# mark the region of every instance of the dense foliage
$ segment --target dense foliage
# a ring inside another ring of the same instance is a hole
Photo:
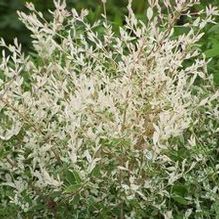
[[[6,43],[13,43],[14,37],[17,37],[19,42],[22,44],[22,51],[34,52],[32,47],[30,33],[21,22],[19,22],[17,15],[17,10],[26,11],[25,4],[26,0],[0,0],[0,37],[4,38]],[[199,43],[200,47],[206,54],[208,58],[213,58],[213,60],[208,64],[209,72],[214,75],[214,81],[216,85],[219,85],[219,25],[213,25],[208,24],[205,30],[206,34]],[[113,29],[117,34],[119,31],[119,26],[123,25],[125,21],[124,19],[124,15],[127,14],[127,0],[108,0],[106,10],[109,20],[112,24]],[[84,0],[67,0],[66,3],[67,3],[66,7],[69,9],[74,8],[79,11],[84,8],[89,9],[89,14],[86,18],[92,23],[96,21],[96,20],[100,18],[103,11],[101,0],[94,0],[90,1]],[[42,12],[47,20],[52,20],[51,14],[47,10],[54,10],[54,6],[53,1],[49,0],[30,0],[28,1],[34,3],[35,7]],[[148,6],[147,0],[133,0],[132,8],[138,18],[145,20],[146,7]],[[219,7],[219,3],[218,0],[209,0],[207,1],[200,1],[200,5],[194,5],[191,10],[194,14],[195,11],[204,9],[209,4]],[[177,24],[183,24],[187,18],[184,16],[182,16],[178,19]],[[218,22],[218,18],[215,20]],[[183,31],[183,28],[180,29]]]
[[[0,44],[3,49],[0,67],[0,183],[0,218],[151,218],[197,218],[219,218],[218,192],[219,188],[218,138],[219,126],[219,92],[215,86],[212,75],[208,73],[207,66],[209,61],[206,57],[212,57],[211,47],[204,54],[199,46],[207,26],[214,23],[218,12],[216,8],[208,5],[205,10],[193,11],[194,7],[198,8],[199,0],[178,0],[174,1],[164,0],[162,4],[155,0],[149,0],[144,21],[137,19],[132,9],[131,0],[127,8],[128,14],[118,30],[114,30],[106,15],[106,5],[104,0],[102,18],[90,23],[88,11],[82,10],[79,14],[75,9],[67,10],[65,1],[55,1],[55,10],[51,11],[52,19],[46,19],[40,11],[36,10],[32,3],[27,4],[30,13],[18,12],[20,19],[31,32],[34,53],[25,56],[16,38],[13,45],[9,45],[2,39]]]

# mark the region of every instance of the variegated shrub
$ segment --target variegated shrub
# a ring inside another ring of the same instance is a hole
[[[133,13],[130,0],[128,7],[128,14],[125,18],[125,23],[118,34],[114,33],[112,24],[107,18],[105,11],[107,3],[103,0],[103,18],[92,24],[88,23],[86,17],[88,13],[85,9],[79,13],[75,10],[67,11],[65,2],[54,1],[55,10],[51,12],[53,20],[48,22],[40,12],[35,9],[33,3],[27,3],[29,14],[18,12],[20,19],[32,33],[34,52],[26,56],[15,38],[14,45],[6,45],[2,38],[0,45],[3,49],[0,67],[0,169],[1,207],[0,212],[1,218],[45,218],[50,217],[65,218],[215,218],[219,215],[218,186],[219,160],[218,147],[219,93],[213,82],[212,77],[207,71],[208,62],[198,45],[208,23],[213,23],[218,13],[217,9],[211,6],[194,14],[190,9],[199,4],[199,0],[148,0],[149,6],[146,12],[146,22],[138,20]],[[181,16],[186,16],[186,23],[177,27],[177,21]]]

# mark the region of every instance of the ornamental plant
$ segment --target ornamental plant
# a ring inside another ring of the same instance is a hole
[[[204,10],[192,12],[195,5],[199,4],[199,0],[148,0],[149,6],[146,10],[145,21],[138,20],[132,10],[130,0],[124,26],[121,26],[119,35],[114,33],[113,26],[105,13],[107,5],[103,0],[103,14],[101,19],[92,24],[87,22],[88,10],[83,10],[79,13],[74,9],[67,11],[65,1],[54,1],[55,10],[50,12],[53,17],[52,21],[46,20],[41,12],[37,11],[32,3],[26,3],[29,13],[18,12],[19,18],[31,32],[34,53],[24,54],[20,45],[15,38],[13,45],[7,45],[1,38],[2,56],[0,66],[0,119],[0,218],[138,218],[162,218],[166,219],[177,218],[219,218],[219,201],[218,197],[219,187],[218,139],[219,125],[219,92],[213,83],[212,75],[207,72],[207,65],[209,61],[201,51],[198,42],[203,35],[207,24],[213,22],[218,13],[217,9],[210,5]],[[186,18],[184,24],[176,25],[181,16]]]

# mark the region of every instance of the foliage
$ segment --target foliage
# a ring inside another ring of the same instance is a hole
[[[9,45],[2,39],[0,45],[11,54],[2,53],[0,78],[0,114],[1,118],[0,133],[1,144],[0,151],[0,214],[1,218],[145,218],[198,218],[219,218],[218,184],[218,143],[219,93],[214,85],[212,76],[207,73],[208,60],[198,46],[208,23],[214,23],[218,12],[215,7],[209,6],[204,10],[197,11],[195,17],[190,9],[198,6],[199,1],[190,0],[174,1],[165,0],[162,5],[153,0],[149,0],[145,21],[137,19],[132,9],[130,0],[127,8],[128,14],[125,18],[125,24],[120,26],[118,35],[114,30],[105,13],[96,22],[89,22],[88,11],[82,10],[79,14],[75,9],[67,10],[65,2],[56,1],[51,20],[47,20],[40,11],[36,10],[32,3],[26,4],[31,13],[18,12],[20,19],[31,32],[33,48],[35,52],[25,56],[16,38],[13,45]],[[184,24],[176,25],[182,15],[186,18]],[[103,0],[103,8],[107,7]]]
[[[25,4],[26,0],[0,0],[0,15],[1,13],[0,22],[0,36],[4,38],[7,43],[13,43],[13,38],[16,36],[22,44],[24,49],[29,51],[32,47],[31,46],[31,40],[29,31],[25,27],[17,18],[17,10],[25,11]],[[75,8],[80,11],[84,8],[89,8],[89,12],[88,19],[92,22],[100,18],[103,9],[102,4],[100,0],[89,1],[85,0],[67,0],[67,9]],[[114,27],[118,29],[118,26],[122,25],[124,16],[126,13],[126,7],[127,1],[125,0],[120,1],[114,0],[109,0],[107,3],[107,12],[109,18],[114,22]],[[48,10],[53,10],[54,8],[53,1],[49,0],[30,0],[28,1],[34,3],[37,9],[43,12],[45,18],[49,20],[52,18]],[[134,4],[133,7],[135,12],[141,17],[144,12],[145,6],[146,5],[144,0],[134,0]]]
[[[18,21],[16,11],[19,10],[25,11],[25,0],[2,0],[0,3],[0,37],[4,38],[7,44],[12,43],[15,35],[21,43],[24,51],[30,51],[34,52],[32,46],[31,42],[30,33],[21,22]],[[218,31],[219,26],[217,25],[211,26],[213,25],[208,24],[206,28],[207,33],[200,42],[200,47],[204,53],[205,51],[207,56],[214,59],[208,64],[209,72],[214,75],[214,81],[216,85],[219,85],[219,57],[218,50],[219,46],[218,39]],[[119,33],[119,28],[124,22],[124,14],[127,14],[126,3],[127,5],[127,0],[117,1],[119,0],[108,0],[106,10],[108,19],[112,22],[112,26],[115,33]],[[95,21],[100,18],[103,11],[102,4],[100,0],[87,1],[88,0],[67,0],[67,9],[75,8],[79,11],[85,8],[89,8],[89,14],[87,17],[90,23]],[[34,3],[37,9],[44,13],[44,17],[48,20],[52,20],[51,14],[47,11],[55,9],[51,0],[30,0],[30,2]],[[146,11],[145,12],[145,8],[149,5],[146,0],[133,0],[133,10],[138,18],[144,20]],[[219,6],[218,1],[216,0],[211,0],[207,1],[201,1],[199,5],[192,6],[192,11],[202,10],[210,3],[215,6]],[[181,16],[177,23],[179,24],[184,22],[185,16]],[[180,28],[181,31],[184,28]]]

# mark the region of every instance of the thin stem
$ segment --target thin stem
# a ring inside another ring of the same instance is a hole
[[[6,159],[8,163],[12,166],[12,168],[16,167],[16,163],[10,159],[10,158],[6,156]]]
[[[104,17],[106,23],[107,25],[107,21],[106,8],[106,0],[102,0],[103,5]]]

